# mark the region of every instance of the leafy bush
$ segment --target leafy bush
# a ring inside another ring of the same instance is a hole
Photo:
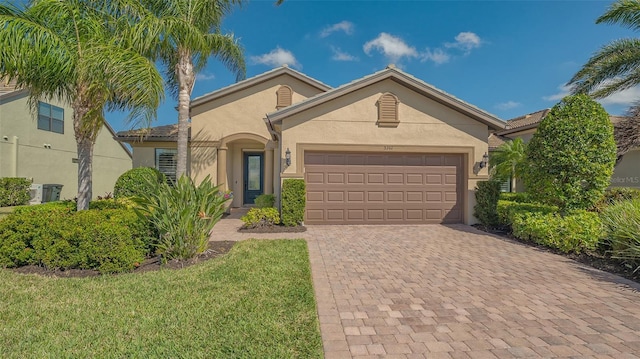
[[[155,183],[153,178],[148,180],[149,190],[133,200],[137,202],[136,212],[142,217],[147,218],[157,230],[160,236],[157,245],[157,252],[162,255],[164,259],[186,259],[193,258],[207,249],[210,233],[213,227],[223,216],[225,199],[220,193],[218,186],[213,186],[208,175],[197,187],[188,176],[183,176],[172,186],[164,182],[159,184]]]
[[[121,198],[117,200],[113,199],[103,199],[89,202],[89,209],[103,210],[108,209],[124,209],[128,208],[127,202],[125,202],[126,198]]]
[[[284,179],[282,187],[282,223],[286,226],[294,226],[302,224],[304,220],[304,215],[306,203],[305,197],[306,193],[305,183],[303,179]]]
[[[637,266],[636,270],[640,270],[640,198],[636,198],[632,200],[621,201],[614,203],[603,209],[601,214],[601,218],[605,228],[606,237],[610,244],[612,257],[621,259],[632,265]]]
[[[602,223],[597,213],[581,210],[577,210],[562,216],[557,213],[530,212],[514,216],[512,225],[513,235],[518,238],[525,240],[530,240],[536,243],[560,250],[565,253],[572,252],[580,252],[584,250],[594,250],[597,246],[603,234],[602,227]]]
[[[524,177],[526,189],[533,198],[543,203],[558,206],[562,212],[573,209],[588,209],[600,200],[609,183],[616,158],[616,145],[613,135],[613,127],[606,112],[602,106],[584,94],[566,97],[552,109],[541,122],[533,138],[529,143],[526,152],[528,160]]]
[[[514,221],[515,218],[530,213],[552,214],[557,212],[557,207],[534,203],[518,202],[514,202],[503,200],[499,200],[497,206],[498,221],[501,226],[510,227]]]
[[[500,182],[496,181],[483,181],[477,183],[477,188],[475,192],[476,204],[474,207],[474,216],[485,226],[493,227],[499,224],[497,212],[497,204],[500,197]]]
[[[275,201],[275,196],[272,194],[262,194],[257,197],[256,198],[254,202],[255,202],[256,207],[261,208],[267,208],[274,207]]]
[[[30,264],[43,265],[51,269],[95,269],[103,273],[123,272],[132,270],[136,264],[143,260],[154,237],[146,221],[142,220],[131,210],[118,209],[102,210],[92,210],[77,212],[71,206],[71,202],[63,201],[21,208],[0,222],[0,266],[12,267]]]
[[[0,207],[24,205],[28,203],[30,198],[29,189],[31,182],[25,178],[14,178],[7,177],[3,178],[0,178]]]
[[[141,195],[146,194],[155,189],[156,185],[157,184],[166,182],[166,176],[158,171],[157,169],[150,167],[138,167],[127,171],[120,176],[115,183],[114,192],[114,196],[116,199],[126,197],[140,196]]]
[[[280,217],[277,209],[272,207],[266,207],[264,208],[251,208],[246,215],[241,218],[244,224],[243,227],[246,228],[257,228],[276,225],[280,223]]]
[[[640,189],[635,188],[623,187],[614,187],[606,190],[601,200],[595,205],[594,209],[597,211],[602,211],[604,208],[617,202],[638,199],[640,199]]]
[[[531,203],[533,202],[528,193],[524,192],[503,192],[501,193],[500,194],[500,200],[502,200],[521,203]]]

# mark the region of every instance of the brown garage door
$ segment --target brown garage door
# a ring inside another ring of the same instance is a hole
[[[458,223],[463,221],[462,208],[462,156],[446,154],[327,153],[305,152],[305,177],[307,189],[306,224],[395,224],[418,223]]]

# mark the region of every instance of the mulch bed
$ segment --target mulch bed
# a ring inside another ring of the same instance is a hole
[[[622,261],[597,252],[575,253],[564,253],[554,249],[532,242],[522,240],[514,236],[508,231],[501,229],[492,229],[478,224],[473,226],[479,230],[505,238],[523,245],[529,246],[565,257],[597,269],[617,275],[635,282],[640,283],[640,270],[634,272],[635,268],[626,264]]]
[[[236,242],[232,241],[215,241],[209,243],[208,249],[197,257],[189,260],[171,260],[163,265],[159,256],[152,257],[144,260],[132,273],[140,273],[160,270],[161,269],[180,269],[215,258],[219,257],[229,252]],[[69,278],[92,277],[101,275],[98,271],[83,269],[52,270],[39,266],[30,265],[12,269],[13,272],[24,274],[35,274],[44,276]]]
[[[239,228],[237,232],[244,233],[296,233],[305,232],[307,229],[303,226],[289,226],[275,225],[273,226],[266,226],[254,228]]]

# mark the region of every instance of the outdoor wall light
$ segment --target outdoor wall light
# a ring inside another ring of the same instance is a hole
[[[291,152],[289,148],[287,148],[285,154],[285,164],[288,166],[292,165],[291,164]]]
[[[482,158],[482,160],[479,164],[479,168],[481,168],[481,169],[487,166],[489,158],[488,153],[487,155],[486,151]]]

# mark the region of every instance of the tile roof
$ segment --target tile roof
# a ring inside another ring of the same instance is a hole
[[[1,95],[16,91],[17,89],[15,80],[11,81],[10,81],[6,78],[0,78],[0,95]]]
[[[150,141],[170,141],[174,142],[177,141],[178,129],[178,124],[173,124],[171,125],[166,125],[149,128],[137,129],[126,131],[120,131],[116,133],[115,138],[119,141],[131,141],[135,142]],[[190,124],[189,125],[189,139],[191,136]]]
[[[510,141],[511,139],[507,137],[498,135],[494,133],[491,133],[488,139],[488,142],[489,150],[493,150],[499,147],[506,142]]]

